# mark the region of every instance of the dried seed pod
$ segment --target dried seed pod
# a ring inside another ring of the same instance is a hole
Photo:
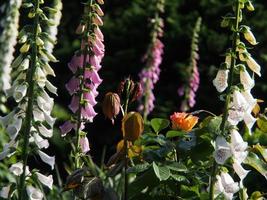
[[[112,122],[114,125],[114,118],[119,114],[120,110],[120,98],[118,94],[116,93],[108,92],[105,96],[102,105],[102,109],[105,116],[109,118]]]

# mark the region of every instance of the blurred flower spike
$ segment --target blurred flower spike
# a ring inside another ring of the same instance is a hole
[[[172,124],[172,129],[177,130],[190,131],[197,123],[199,118],[195,116],[191,115],[187,113],[181,112],[183,113],[175,112],[174,114],[170,116],[170,117]]]
[[[107,92],[105,96],[103,101],[102,108],[104,115],[112,121],[112,124],[114,124],[114,120],[117,115],[119,114],[121,105],[120,102],[120,98],[118,94],[117,93]]]
[[[123,136],[126,140],[131,141],[133,142],[139,138],[139,136],[143,133],[144,129],[144,121],[141,115],[137,112],[130,112],[124,116],[122,120],[122,128]]]

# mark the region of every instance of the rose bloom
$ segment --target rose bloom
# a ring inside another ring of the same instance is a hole
[[[189,131],[196,125],[198,121],[198,117],[191,115],[187,113],[181,112],[183,113],[175,112],[174,114],[170,116],[170,117],[172,124],[172,129],[176,130],[180,130]]]

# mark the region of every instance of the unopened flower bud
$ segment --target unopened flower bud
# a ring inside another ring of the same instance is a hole
[[[112,122],[113,124],[114,122],[114,118],[119,114],[120,110],[120,98],[118,94],[116,93],[109,92],[105,95],[104,100],[102,105],[102,109],[105,116],[109,118]]]
[[[43,46],[44,44],[43,40],[38,37],[37,36],[36,44],[39,46]]]
[[[104,16],[104,13],[98,4],[95,4],[93,8],[96,13],[100,16]]]
[[[101,18],[96,14],[94,14],[93,17],[93,23],[94,23],[99,26],[103,26],[103,22]]]
[[[140,83],[135,83],[134,86],[134,88],[132,92],[131,93],[131,102],[133,102],[138,99],[142,96],[143,91],[142,87]]]
[[[25,53],[29,51],[30,47],[31,46],[27,43],[24,43],[20,49],[21,54],[22,53]]]
[[[83,33],[85,29],[85,25],[83,24],[79,24],[77,28],[76,29],[75,33],[78,34],[82,34]]]
[[[223,20],[222,20],[220,25],[222,25],[220,26],[224,28],[229,26],[229,19],[223,18]]]
[[[122,128],[123,136],[124,136],[126,140],[132,141],[132,142],[138,139],[138,138],[142,133],[144,129],[144,122],[142,116],[137,112],[131,112],[129,113],[123,117],[122,122]]]
[[[35,12],[36,11],[32,10],[28,13],[28,17],[31,18],[35,17]]]
[[[129,97],[134,88],[134,82],[129,78],[126,79],[120,82],[118,89],[118,93],[121,97],[122,99],[126,99],[128,95]]]
[[[250,44],[255,45],[257,44],[257,42],[253,34],[249,28],[247,29],[245,29],[244,34],[245,39],[246,39]]]
[[[249,1],[246,3],[246,7],[248,11],[254,11],[255,10],[253,4],[252,5],[251,1]]]

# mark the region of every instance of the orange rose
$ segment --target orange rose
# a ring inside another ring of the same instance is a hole
[[[174,114],[170,116],[170,117],[172,124],[172,129],[177,130],[181,130],[188,131],[192,130],[192,128],[196,125],[198,121],[198,117],[182,112],[184,113],[175,112]]]

